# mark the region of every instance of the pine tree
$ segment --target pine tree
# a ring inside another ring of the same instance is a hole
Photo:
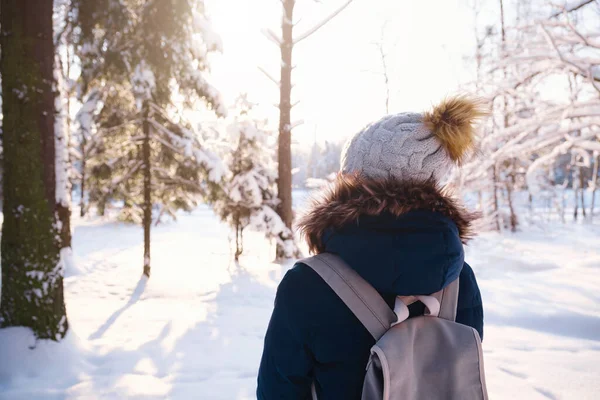
[[[0,304],[0,326],[29,326],[38,338],[57,340],[63,338],[68,329],[63,290],[63,266],[60,255],[64,237],[62,192],[57,191],[57,182],[63,180],[61,139],[55,135],[55,92],[53,27],[52,23],[53,9],[52,2],[36,2],[29,0],[2,0],[0,17],[1,33],[0,43],[2,54],[0,65],[3,98],[2,109],[3,115],[2,142],[4,151],[3,166],[3,220],[1,246],[2,280],[2,296]]]
[[[150,275],[150,234],[154,205],[158,206],[158,218],[166,214],[174,217],[178,209],[190,210],[195,206],[197,195],[209,193],[212,186],[221,180],[220,162],[213,154],[205,149],[198,135],[179,113],[173,95],[186,106],[195,107],[203,103],[220,115],[225,113],[218,92],[204,79],[204,73],[208,68],[207,53],[221,49],[221,45],[204,14],[203,1],[177,0],[148,2],[107,0],[94,1],[74,0],[79,29],[76,50],[82,62],[81,93],[85,94],[92,90],[100,90],[104,106],[97,117],[98,137],[92,141],[97,144],[85,174],[89,176],[90,202],[95,202],[101,211],[113,200],[123,200],[122,217],[141,222],[144,228],[144,275]]]
[[[214,202],[214,207],[220,218],[231,226],[235,233],[235,251],[234,255],[236,262],[243,251],[243,232],[247,228],[264,233],[266,238],[275,240],[278,247],[282,249],[285,257],[292,257],[298,254],[298,250],[295,245],[291,230],[287,228],[275,210],[278,203],[276,196],[276,167],[274,162],[272,150],[268,144],[268,135],[265,129],[266,122],[253,119],[251,115],[252,105],[243,94],[236,103],[235,115],[226,127],[227,142],[235,145],[232,151],[225,158],[229,172],[226,181]]]

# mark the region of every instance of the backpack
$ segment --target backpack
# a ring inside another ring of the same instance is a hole
[[[393,312],[375,289],[341,259],[333,254],[325,253],[299,261],[314,270],[328,284],[371,334],[376,342],[372,348],[366,371],[361,400],[488,400],[485,380],[481,342],[478,332],[473,328],[455,322],[459,288],[457,279],[442,290],[428,296],[397,296]],[[410,318],[407,305],[420,300],[425,306],[425,315]],[[317,399],[314,383],[312,389],[313,399]]]

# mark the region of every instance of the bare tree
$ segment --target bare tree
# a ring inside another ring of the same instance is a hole
[[[390,89],[389,69],[388,60],[388,56],[387,52],[385,48],[385,29],[387,24],[387,20],[383,25],[381,29],[381,36],[380,40],[374,43],[380,56],[382,69],[379,73],[382,77],[384,81],[385,89],[385,113],[389,115]]]
[[[283,12],[281,25],[282,29],[280,38],[275,32],[268,30],[264,31],[265,36],[280,48],[281,58],[280,79],[278,80],[269,75],[265,70],[261,69],[269,78],[279,86],[280,92],[279,110],[280,110],[278,147],[278,179],[277,183],[279,204],[278,212],[285,225],[291,229],[293,221],[292,196],[291,130],[297,125],[291,123],[291,112],[294,105],[291,101],[292,86],[292,72],[293,66],[292,61],[293,49],[300,42],[310,37],[344,10],[354,0],[345,0],[342,5],[315,25],[294,37],[293,32],[294,26],[294,8],[297,0],[281,0]],[[276,258],[284,258],[285,251],[278,245]]]
[[[482,171],[491,170],[491,175],[497,174],[495,181],[500,182],[511,218],[509,226],[515,227],[516,208],[509,196],[521,187],[527,187],[530,193],[547,199],[549,204],[557,204],[562,216],[565,184],[555,179],[554,172],[557,160],[565,154],[571,153],[571,170],[578,174],[580,166],[589,175],[593,151],[600,151],[600,95],[600,49],[599,34],[596,28],[583,31],[576,24],[574,16],[567,9],[560,17],[549,19],[538,14],[535,18],[528,14],[533,10],[525,4],[518,10],[516,24],[505,22],[504,39],[499,41],[498,50],[483,47],[487,52],[476,52],[477,64],[483,73],[478,74],[478,93],[496,105],[496,113],[487,125],[481,148],[483,157],[464,166],[462,180],[472,189],[480,188],[478,182],[486,177]],[[573,85],[572,91],[557,92],[551,99],[540,96],[540,90],[558,79]],[[576,176],[575,187],[587,184],[589,189],[594,185],[587,174],[583,182]],[[485,204],[493,213],[497,208],[496,204]],[[577,201],[581,204],[581,191],[577,191]],[[500,1],[501,11],[507,3]]]

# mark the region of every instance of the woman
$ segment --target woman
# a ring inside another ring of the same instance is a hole
[[[475,139],[473,123],[485,113],[480,104],[465,97],[455,97],[445,101],[426,114],[404,113],[386,117],[362,130],[350,140],[343,151],[341,171],[331,190],[316,202],[299,224],[313,253],[329,252],[338,255],[376,289],[393,309],[395,296],[429,294],[439,291],[458,277],[460,286],[456,321],[474,327],[483,337],[483,312],[480,294],[473,271],[464,261],[463,245],[471,234],[470,227],[474,217],[440,187],[454,166],[458,166],[474,147]],[[308,399],[314,382],[319,400],[342,400],[360,399],[365,368],[374,339],[358,320],[330,288],[310,267],[298,262],[284,277],[278,288],[274,310],[268,327],[258,379],[257,398],[262,399]],[[410,305],[411,315],[421,315],[424,311],[421,302]]]

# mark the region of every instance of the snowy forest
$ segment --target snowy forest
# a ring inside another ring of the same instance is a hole
[[[447,185],[481,216],[476,222],[479,237],[466,251],[481,282],[490,333],[484,345],[492,398],[591,399],[600,392],[600,306],[600,227],[600,0],[463,0],[420,2],[385,0],[240,0],[0,0],[0,68],[1,90],[0,170],[1,174],[0,399],[255,399],[256,372],[277,285],[296,259],[309,254],[295,226],[310,197],[335,181],[345,140],[382,115],[423,109],[454,93],[470,93],[483,101],[491,111],[479,126],[479,148],[450,177]]]

